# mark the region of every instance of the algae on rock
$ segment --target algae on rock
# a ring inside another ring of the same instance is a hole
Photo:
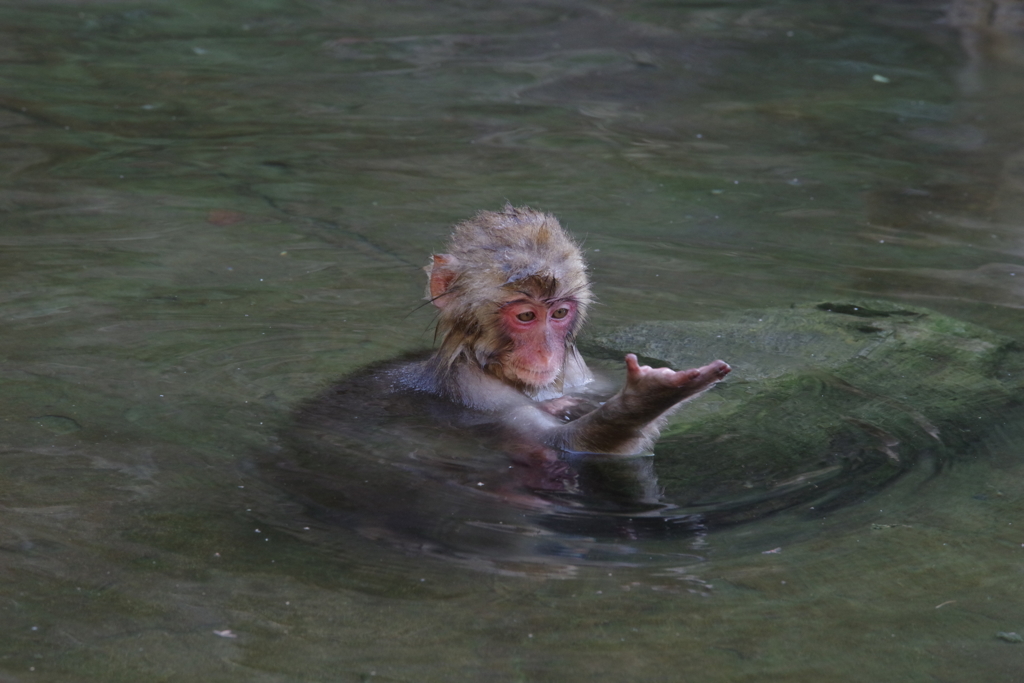
[[[590,338],[584,352],[613,359],[632,350],[643,362],[677,368],[693,367],[721,357],[735,368],[727,380],[674,415],[656,447],[655,467],[665,501],[689,509],[718,509],[721,521],[735,521],[804,502],[820,509],[864,496],[901,474],[925,456],[938,465],[970,452],[969,446],[1000,423],[1005,413],[1024,398],[1024,354],[1018,343],[980,327],[924,309],[876,301],[848,303],[820,303],[746,313],[715,322],[646,322]]]

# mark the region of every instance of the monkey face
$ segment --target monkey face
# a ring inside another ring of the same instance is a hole
[[[504,303],[500,310],[500,324],[511,345],[500,363],[506,379],[514,383],[534,387],[547,387],[558,379],[563,368],[568,340],[571,335],[578,312],[578,303],[572,299],[544,300],[518,292],[512,299]]]

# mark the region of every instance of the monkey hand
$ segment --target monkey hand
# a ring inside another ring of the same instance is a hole
[[[625,411],[653,419],[668,411],[677,404],[705,391],[721,380],[731,371],[731,367],[725,362],[718,360],[699,368],[677,371],[667,368],[655,368],[640,365],[635,354],[627,354],[625,358],[627,370],[626,384],[621,393]]]
[[[587,398],[572,396],[563,396],[558,398],[548,400],[541,403],[537,404],[537,408],[565,422],[575,419],[594,410],[599,406]]]
[[[720,360],[699,368],[681,371],[640,365],[634,353],[626,355],[627,377],[625,386],[597,409],[550,432],[546,442],[558,448],[571,451],[630,455],[648,451],[659,436],[661,418],[682,402],[708,389],[727,375],[731,369],[729,365]]]

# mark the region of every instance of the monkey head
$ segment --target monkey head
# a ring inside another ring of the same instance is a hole
[[[574,340],[593,298],[583,258],[579,248],[553,216],[524,207],[517,208],[507,205],[502,212],[483,212],[455,226],[445,254],[435,254],[425,270],[428,275],[427,297],[439,310],[436,332],[441,344],[435,356],[437,370],[448,372],[458,363],[473,363],[480,369],[530,393],[560,383],[567,358],[575,356]]]

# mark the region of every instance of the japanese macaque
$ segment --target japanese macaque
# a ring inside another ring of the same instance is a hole
[[[662,419],[686,400],[704,392],[726,376],[731,368],[719,359],[701,368],[677,371],[640,365],[635,355],[626,354],[626,386],[601,404],[571,395],[594,380],[574,343],[593,299],[581,251],[552,215],[509,205],[500,212],[483,212],[456,226],[445,253],[434,255],[428,267],[427,299],[439,310],[436,331],[440,346],[430,358],[393,369],[391,389],[427,393],[476,413],[492,415],[499,430],[511,440],[560,451],[627,455],[648,452],[657,438]]]

